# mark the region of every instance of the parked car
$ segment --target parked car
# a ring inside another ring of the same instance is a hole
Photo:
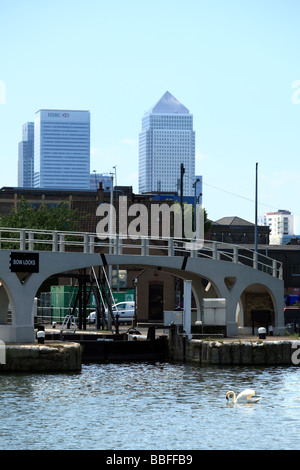
[[[113,314],[115,317],[119,314],[119,321],[120,323],[125,322],[131,322],[134,316],[135,312],[135,302],[131,302],[127,301],[125,302],[120,302],[113,306],[112,308]],[[87,318],[89,323],[95,323],[96,321],[96,311],[92,311]],[[108,316],[108,312],[106,308],[106,310],[105,315]]]
[[[91,311],[87,318],[87,319],[89,323],[95,323],[96,321],[96,311]]]
[[[119,322],[131,322],[135,314],[135,302],[131,302],[127,301],[125,302],[120,302],[116,304],[116,305],[112,307],[113,314],[114,316],[119,315]]]

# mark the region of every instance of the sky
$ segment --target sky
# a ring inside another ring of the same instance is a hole
[[[116,165],[116,185],[130,185],[138,194],[138,141],[143,114],[169,90],[193,115],[196,138],[196,174],[203,176],[203,204],[211,221],[231,215],[255,222],[255,191],[257,162],[258,215],[281,209],[290,210],[295,216],[295,233],[300,235],[300,59],[300,0],[116,0],[0,0],[0,186],[17,186],[18,144],[22,137],[22,124],[33,120],[38,109],[70,109],[89,110],[91,114],[91,172],[110,173]]]

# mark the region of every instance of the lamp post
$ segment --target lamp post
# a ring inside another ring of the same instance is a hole
[[[111,178],[110,199],[110,204],[109,225],[109,254],[112,254],[112,237],[113,217],[113,173],[110,173]],[[113,285],[112,284],[112,266],[110,263],[108,266],[108,278],[109,286]],[[111,329],[111,319],[109,314],[108,317],[108,329]]]
[[[183,176],[185,172],[185,167],[184,169],[183,163],[181,163],[180,172],[180,203],[181,209],[182,227],[182,233],[181,235],[183,239],[184,237],[184,224],[183,205]]]
[[[256,163],[256,170],[255,187],[255,251],[256,253],[258,248],[257,243],[257,207],[257,202],[258,184],[257,180],[258,170],[258,163]]]
[[[117,276],[117,292],[119,292],[119,265],[116,266]],[[115,188],[117,185],[117,170],[116,172],[117,165],[115,165],[114,167],[113,165],[115,180]],[[117,199],[117,192],[116,194],[116,201]]]
[[[196,194],[197,184],[200,180],[198,177],[194,183],[193,182],[194,192],[194,206],[196,210],[197,197]]]
[[[96,170],[93,170],[93,171],[95,178],[95,189],[97,192],[97,181]]]
[[[135,300],[134,309],[134,314],[133,323],[133,327],[136,327],[137,325],[137,285],[138,279],[137,277],[133,280],[134,290],[134,302]]]
[[[117,165],[113,166],[113,167],[115,175],[115,186],[117,186],[117,176],[116,169]]]
[[[109,226],[109,230],[110,238],[109,247],[109,251],[110,255],[112,253],[111,240],[112,235],[113,219],[113,177],[114,179],[113,173],[110,173],[111,177],[111,181],[110,196],[110,209]]]

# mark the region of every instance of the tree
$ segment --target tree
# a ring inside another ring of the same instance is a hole
[[[175,201],[174,207],[175,211],[180,212],[180,214],[184,213],[191,217],[191,218],[193,222],[193,230],[195,230],[195,209],[194,205],[190,204],[184,202],[182,211],[181,212],[181,207],[179,202]],[[204,239],[206,235],[210,230],[212,226],[212,221],[208,219],[207,213],[206,209],[202,208],[199,209],[204,211],[203,212],[203,221],[204,227],[201,227],[203,230]]]
[[[23,197],[16,210],[15,207],[8,216],[2,216],[0,219],[0,224],[2,227],[23,228],[49,230],[72,231],[80,230],[80,220],[76,209],[70,209],[68,204],[66,202],[62,202],[57,205],[48,207],[44,204],[41,204],[37,209]]]

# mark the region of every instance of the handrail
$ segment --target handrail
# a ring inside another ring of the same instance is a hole
[[[124,254],[125,250],[130,250],[133,256],[137,255],[152,256],[154,251],[156,256],[186,256],[211,259],[217,261],[225,261],[250,266],[282,280],[282,263],[267,256],[252,250],[244,246],[208,240],[191,240],[161,237],[157,238],[143,236],[133,239],[125,235],[114,234],[110,237],[107,233],[101,234],[86,232],[79,232],[0,227],[0,249],[31,251],[38,250],[43,251],[62,252],[80,248],[82,253],[93,253],[97,250],[109,248],[110,254]]]

